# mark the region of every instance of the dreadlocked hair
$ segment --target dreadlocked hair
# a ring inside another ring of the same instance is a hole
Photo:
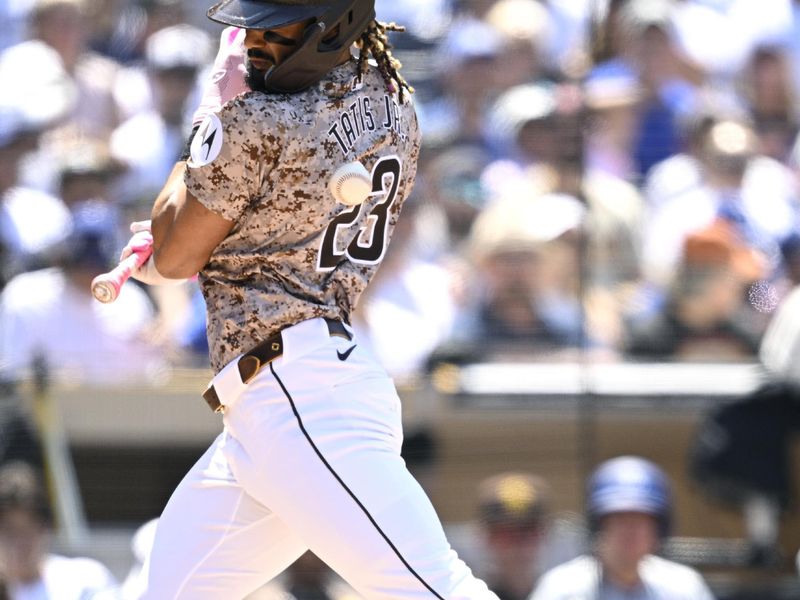
[[[367,59],[370,54],[377,63],[378,69],[388,88],[393,92],[397,91],[401,102],[404,98],[404,89],[413,94],[414,90],[399,72],[402,65],[393,55],[391,51],[392,47],[388,39],[387,32],[403,32],[406,28],[393,23],[388,23],[372,20],[357,41],[360,51],[358,58],[358,69],[359,77],[363,77],[367,71],[368,65]]]

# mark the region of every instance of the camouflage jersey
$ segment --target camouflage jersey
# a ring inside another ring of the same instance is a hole
[[[194,137],[185,177],[186,188],[207,208],[235,224],[199,274],[208,313],[208,334],[212,365],[216,372],[241,353],[285,327],[307,319],[323,316],[349,321],[358,299],[382,261],[402,204],[412,189],[419,150],[419,131],[414,108],[407,94],[401,104],[396,93],[390,93],[374,64],[360,82],[356,80],[356,63],[352,60],[332,70],[324,79],[304,92],[289,95],[248,92],[227,103],[218,114],[209,115]],[[332,174],[342,164],[358,160],[371,172],[373,193],[362,204],[352,207],[337,202],[327,187]]]

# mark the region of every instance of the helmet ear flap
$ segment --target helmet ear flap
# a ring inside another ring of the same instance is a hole
[[[320,21],[309,25],[303,33],[302,39],[299,43],[299,48],[285,59],[278,65],[273,65],[264,75],[265,89],[271,93],[293,93],[310,85],[313,81],[307,82],[316,72],[315,65],[308,60],[309,49],[316,49],[320,43],[326,31],[325,23]]]
[[[320,52],[336,52],[344,47],[345,42],[342,38],[342,30],[350,30],[354,20],[354,11],[351,9],[329,28],[328,32],[322,39],[319,45]],[[347,39],[348,45],[353,42]]]
[[[296,50],[279,64],[268,71],[264,78],[266,91],[273,93],[294,93],[304,90],[318,81],[326,73],[337,66],[342,52],[355,42],[375,17],[374,4],[373,0],[363,1],[344,0],[337,5],[333,6],[314,23],[307,27]],[[342,10],[342,4],[348,4],[347,10]]]

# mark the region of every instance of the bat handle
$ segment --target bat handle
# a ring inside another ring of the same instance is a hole
[[[111,281],[99,278],[98,276],[92,283],[91,291],[94,298],[103,303],[110,303],[116,300],[120,289]]]
[[[92,295],[99,301],[103,303],[110,303],[116,300],[120,292],[122,286],[134,271],[143,265],[147,260],[151,254],[151,248],[146,250],[135,252],[119,263],[120,264],[109,272],[97,276],[92,282],[91,287]]]

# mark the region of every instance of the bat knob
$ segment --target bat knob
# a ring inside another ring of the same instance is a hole
[[[94,298],[103,303],[112,303],[116,298],[116,291],[113,285],[106,281],[94,279],[91,290]]]

